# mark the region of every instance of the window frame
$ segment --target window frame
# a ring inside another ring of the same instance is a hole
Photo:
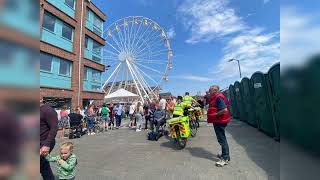
[[[71,64],[68,60],[60,59],[59,58],[60,63],[59,61],[59,73],[57,73],[61,76],[71,77]],[[66,64],[67,65],[66,70],[67,70],[67,74],[62,74],[61,71],[61,66],[62,62]]]
[[[57,18],[50,14],[49,12],[45,11],[43,16],[42,23],[42,28],[43,28],[53,33],[55,33],[56,24]],[[45,20],[45,17],[48,16],[46,17],[51,17],[53,20],[54,21],[53,26],[53,30],[50,29],[44,26],[45,22],[44,24]]]
[[[40,65],[39,63],[40,67],[39,68],[41,72],[53,73],[52,72],[53,67],[52,69],[53,66],[53,57],[55,57],[51,55],[43,52],[40,52],[39,61],[40,59]],[[42,62],[41,57],[43,55],[47,56],[51,58],[50,61],[51,59],[50,67],[50,71],[46,70],[41,68],[41,60]]]
[[[73,9],[74,11],[75,9],[76,0],[73,0],[73,6],[71,7],[66,1],[68,0],[64,0],[64,4]]]
[[[101,72],[100,72],[96,70],[92,70],[92,82],[101,82]],[[96,79],[94,78],[96,74],[99,74],[99,79]]]
[[[70,25],[62,21],[63,23],[62,22],[61,36],[62,37],[67,40],[71,42],[73,42],[74,36],[74,28]],[[68,39],[66,36],[65,38],[63,31],[64,33],[63,29],[64,31],[64,27],[69,27],[71,30],[71,39]]]
[[[85,67],[84,69],[84,73],[83,80],[86,81],[88,80],[88,68]]]

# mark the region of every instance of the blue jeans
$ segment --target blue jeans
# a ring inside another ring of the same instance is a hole
[[[90,130],[93,129],[94,125],[94,117],[87,117],[88,130],[89,128]]]
[[[222,153],[221,155],[224,160],[230,160],[229,149],[229,148],[225,133],[225,129],[227,125],[228,124],[213,124],[215,132],[218,142],[220,145],[222,149]]]
[[[121,123],[121,115],[115,115],[116,123],[116,127],[120,127]]]

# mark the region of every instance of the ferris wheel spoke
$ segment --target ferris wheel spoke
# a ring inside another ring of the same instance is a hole
[[[147,32],[150,27],[149,24],[148,24],[145,30],[138,39],[134,46],[134,48],[135,46],[137,50],[137,46],[141,40],[142,39],[144,38],[144,34]]]
[[[113,36],[112,37],[113,41],[116,43],[120,50],[123,49],[123,45],[121,43],[120,38],[118,43],[118,39]]]
[[[126,63],[131,74],[133,78],[133,80],[135,84],[140,97],[142,101],[144,101],[142,97],[143,97],[140,90],[140,87],[139,87],[134,74],[131,68],[129,63],[127,61]]]
[[[106,41],[107,44],[111,47],[117,52],[119,53],[121,52],[108,42]]]
[[[125,41],[123,35],[122,36],[122,32],[120,29],[118,32],[119,39],[120,37],[122,44],[123,42],[123,49],[121,50],[126,51],[127,48],[126,47]]]
[[[161,42],[158,41],[160,40],[156,41],[155,41],[149,45],[147,45],[143,48],[141,49],[140,48],[141,46],[136,49],[139,49],[141,50],[138,50],[136,53],[135,51],[135,55],[137,55],[144,51],[146,48],[151,48],[149,49],[154,48],[154,46],[161,43]],[[147,42],[145,43],[147,44]]]
[[[141,73],[142,71],[142,75],[143,74],[149,79],[156,84],[158,84],[154,79],[142,70],[136,65],[135,66]]]
[[[112,51],[108,50],[105,48],[102,50],[108,54],[116,56],[120,55]]]
[[[141,27],[142,23],[143,22],[139,23],[139,26],[137,30],[135,31],[132,43],[130,46],[133,48],[134,51],[134,43],[138,34],[139,34]]]
[[[140,45],[138,44],[140,43],[137,43],[136,50],[138,51],[142,51],[140,50],[143,45],[146,45],[146,47],[148,42],[144,39],[148,39],[147,40],[149,39],[147,37],[151,34],[155,32],[152,31],[150,32],[148,33],[150,34],[145,35],[147,36],[142,39],[141,40],[140,38],[138,42],[140,41],[142,40],[142,41]],[[135,55],[137,52],[134,52]]]
[[[140,65],[140,66],[150,70],[159,74],[162,75],[163,73],[157,70],[150,67],[149,67],[137,62],[134,62],[134,64]]]
[[[133,66],[137,74],[139,75],[142,82],[146,88],[149,95],[150,91],[151,93],[152,91],[150,87],[146,81],[141,73],[138,72],[140,71],[138,71],[136,66],[134,64]]]
[[[124,41],[120,32],[121,31],[116,31],[117,33],[117,35],[121,45],[122,45],[122,49],[120,50],[124,51],[125,49]]]
[[[145,59],[141,59],[137,58],[139,59],[135,59],[135,62],[143,63],[152,64],[166,64],[168,63],[164,61],[166,60],[155,60]]]

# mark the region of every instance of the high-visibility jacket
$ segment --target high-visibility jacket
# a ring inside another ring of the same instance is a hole
[[[175,103],[174,108],[173,115],[176,115],[183,116],[184,112],[185,105],[182,101],[181,103]]]
[[[193,98],[190,96],[186,95],[185,97],[184,95],[183,101],[184,103],[191,106],[192,104]]]

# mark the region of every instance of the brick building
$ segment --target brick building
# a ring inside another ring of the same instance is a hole
[[[58,108],[64,105],[71,107],[81,106],[85,107],[92,101],[103,101],[104,95],[101,89],[101,74],[105,71],[105,67],[102,63],[102,53],[105,40],[103,37],[103,24],[106,19],[106,15],[100,10],[89,0],[40,0],[40,95],[45,101]]]
[[[4,105],[10,109],[14,109],[16,113],[25,112],[30,110],[36,106],[38,109],[39,97],[37,94],[39,93],[38,87],[39,83],[38,76],[38,72],[36,72],[39,52],[38,50],[39,46],[39,30],[38,26],[39,16],[34,10],[38,10],[39,6],[28,1],[8,0],[0,1],[0,48],[1,55],[0,58],[0,106]]]

